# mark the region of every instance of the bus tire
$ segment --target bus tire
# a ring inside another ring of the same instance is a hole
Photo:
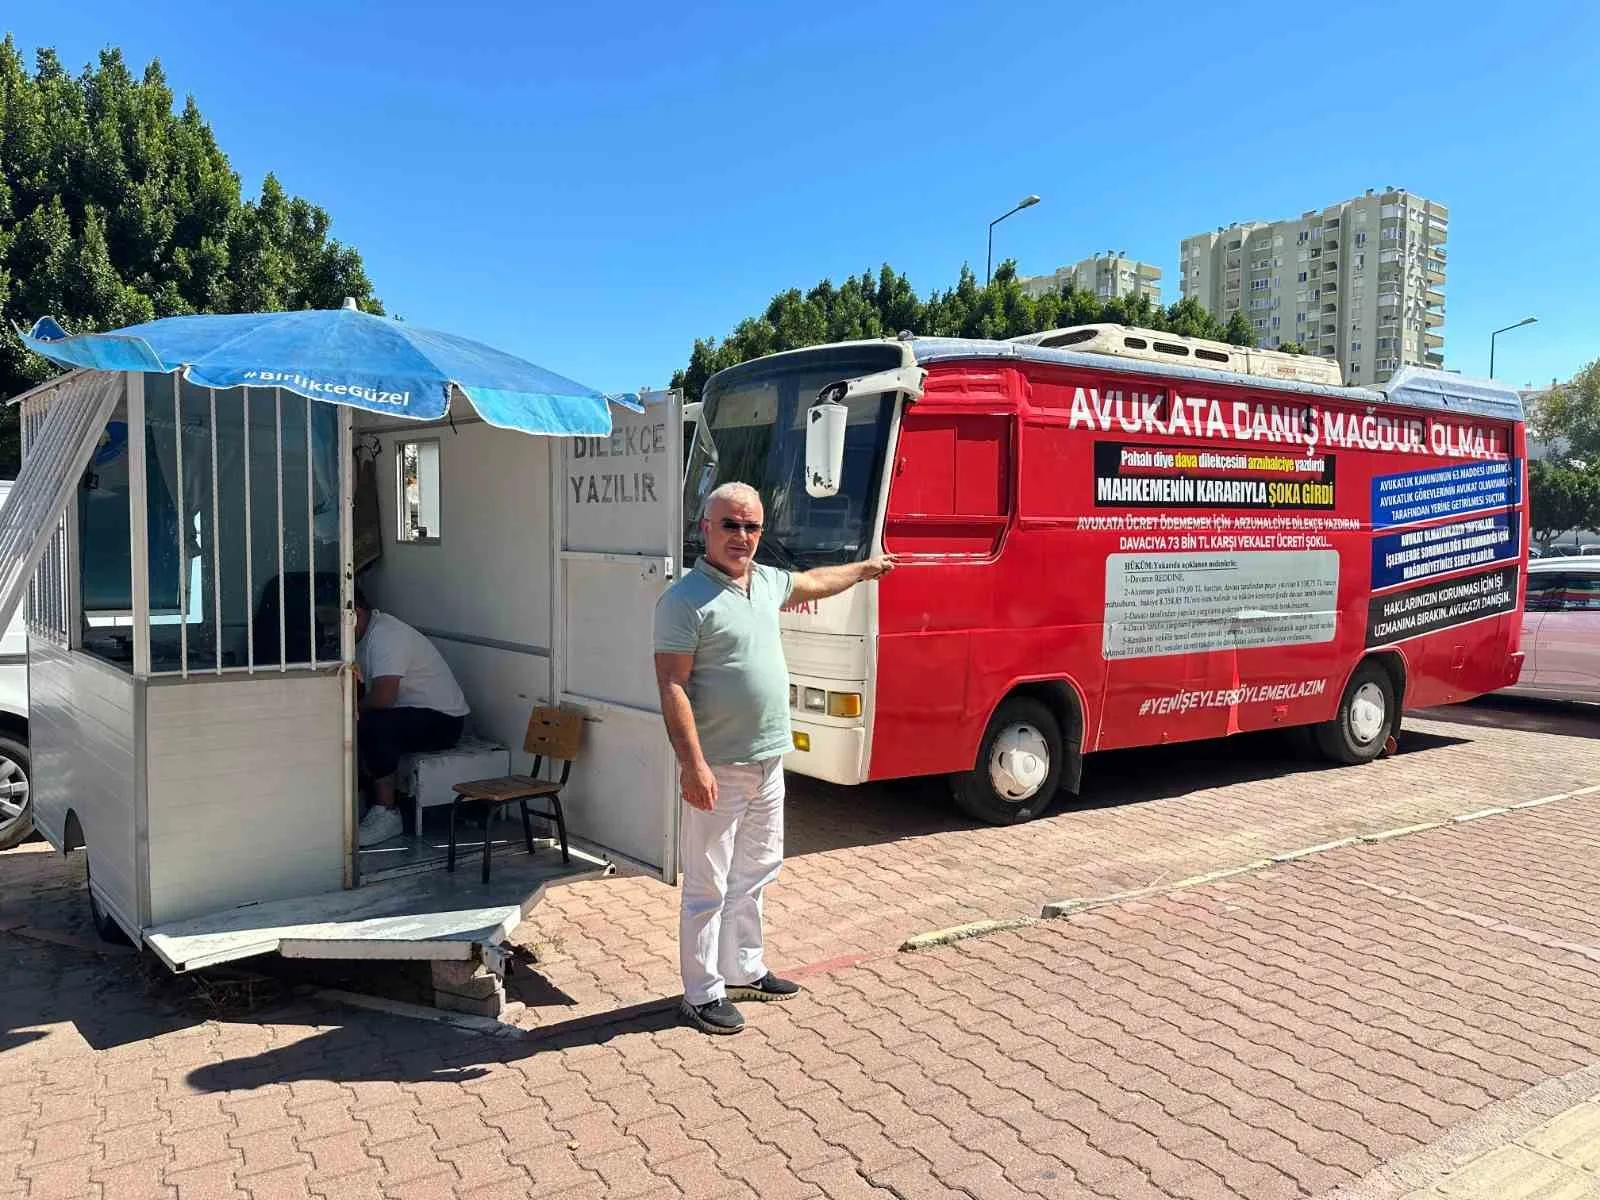
[[[1380,755],[1397,725],[1396,697],[1392,677],[1380,662],[1368,659],[1359,666],[1348,683],[1334,719],[1314,728],[1313,736],[1319,752],[1334,762],[1353,765],[1372,761]]]
[[[1058,721],[1045,705],[1030,697],[1014,696],[1001,703],[986,729],[973,771],[950,777],[952,795],[959,809],[971,818],[993,825],[1012,825],[1036,818],[1052,802],[1059,787],[1064,763],[1063,741]]]
[[[130,945],[130,939],[115,918],[96,900],[93,889],[89,882],[91,871],[87,847],[85,847],[85,884],[91,922],[97,936],[104,942],[114,945]]]

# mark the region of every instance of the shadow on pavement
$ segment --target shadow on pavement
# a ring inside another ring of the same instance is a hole
[[[684,1024],[678,1012],[679,998],[674,995],[530,1031],[517,1038],[487,1038],[401,1018],[364,1015],[360,1021],[324,1029],[312,1036],[248,1057],[207,1064],[190,1070],[185,1081],[196,1089],[209,1092],[246,1091],[271,1084],[301,1081],[422,1083],[427,1082],[463,1083],[488,1074],[486,1063],[512,1062],[542,1053],[606,1044],[621,1037],[661,1032]]]
[[[1551,701],[1519,696],[1494,695],[1461,704],[1417,711],[1415,715],[1428,720],[1451,724],[1594,739],[1600,737],[1600,706],[1574,702]]]
[[[498,1059],[506,1057],[495,1040],[460,1034],[429,1022],[365,1015],[358,1021],[326,1028],[310,1036],[254,1055],[208,1064],[192,1069],[185,1078],[191,1087],[208,1092],[246,1091],[277,1083],[303,1081],[420,1083],[425,1082],[465,1083],[489,1073],[483,1063],[486,1054]]]
[[[1311,748],[1308,731],[1296,729],[1244,734],[1225,739],[1098,753],[1086,758],[1081,789],[1076,796],[1063,793],[1040,822],[1070,818],[1073,814],[1169,799],[1237,784],[1349,769],[1320,759]],[[791,857],[984,827],[956,810],[944,780],[936,777],[845,787],[790,774],[785,856]],[[1471,739],[1409,728],[1402,731],[1400,755],[1427,753],[1463,743]]]
[[[64,1034],[56,1031],[67,1025],[93,1050],[104,1051],[191,1027],[223,1014],[220,1010],[192,1007],[193,983],[175,979],[161,966],[129,954],[102,958],[91,950],[37,942],[17,933],[0,936],[0,1056],[34,1045],[33,1053],[60,1054],[66,1049],[34,1044]]]

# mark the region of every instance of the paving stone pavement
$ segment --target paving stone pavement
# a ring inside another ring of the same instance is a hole
[[[1045,903],[1158,885],[1332,840],[1444,819],[1482,804],[1519,802],[1600,782],[1600,730],[1589,710],[1499,699],[1407,718],[1401,754],[1359,769],[1324,767],[1291,736],[1266,735],[1089,757],[1080,804],[1069,801],[1045,819],[1006,829],[975,826],[954,811],[941,782],[915,781],[867,789],[839,788],[791,775],[787,862],[765,905],[773,961],[792,968],[884,953],[911,935],[986,919],[1038,916]],[[529,1007],[515,1019],[527,1028],[638,1004],[677,990],[676,892],[646,879],[608,879],[555,890],[517,936],[542,958],[536,986],[519,992]]]
[[[926,924],[1027,912],[1029,904],[1187,876],[1293,847],[1581,789],[1600,781],[1600,744],[1581,730],[1522,732],[1437,721],[1416,728],[1434,743],[1368,769],[1268,779],[1254,762],[1208,753],[1148,755],[1189,785],[1138,807],[1073,810],[1020,830],[926,830],[896,844],[801,826],[816,844],[791,866],[832,855],[831,876],[869,914],[828,939],[833,905],[794,894],[776,924],[786,945],[826,963],[795,1003],[754,1007],[739,1038],[708,1039],[647,1004],[598,1014],[577,1004],[518,1037],[492,1037],[284,996],[228,1018],[226,985],[167,979],[131,956],[85,952],[79,867],[32,848],[0,859],[0,1198],[89,1197],[918,1197],[1266,1197],[1531,1196],[1594,1173],[1592,1122],[1600,1078],[1600,936],[1586,910],[1600,880],[1600,792],[1325,853],[1199,886],[1086,908],[1069,916],[925,951],[897,953],[898,940]],[[642,920],[632,929],[583,928],[601,947],[647,950],[654,935]],[[623,983],[591,963],[588,976],[611,990],[643,986],[649,970]],[[1005,867],[1027,845],[1040,851],[1026,872]],[[803,872],[778,888],[823,890]],[[906,892],[892,907],[880,871]],[[1151,786],[1129,760],[1130,789]]]

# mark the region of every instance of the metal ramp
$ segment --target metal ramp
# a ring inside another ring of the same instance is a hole
[[[479,947],[502,943],[525,917],[550,884],[611,874],[612,864],[573,845],[570,864],[562,865],[558,850],[542,850],[538,855],[497,855],[490,884],[481,884],[476,862],[459,863],[454,874],[440,870],[367,884],[357,888],[251,905],[153,927],[144,932],[145,943],[174,971],[183,972],[272,952],[294,958],[400,960],[471,960]]]

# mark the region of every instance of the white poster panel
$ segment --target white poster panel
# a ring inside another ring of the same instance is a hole
[[[1106,561],[1104,658],[1116,660],[1224,650],[1323,643],[1332,640],[1336,628],[1339,556],[1335,549],[1275,552],[1112,554]]]

